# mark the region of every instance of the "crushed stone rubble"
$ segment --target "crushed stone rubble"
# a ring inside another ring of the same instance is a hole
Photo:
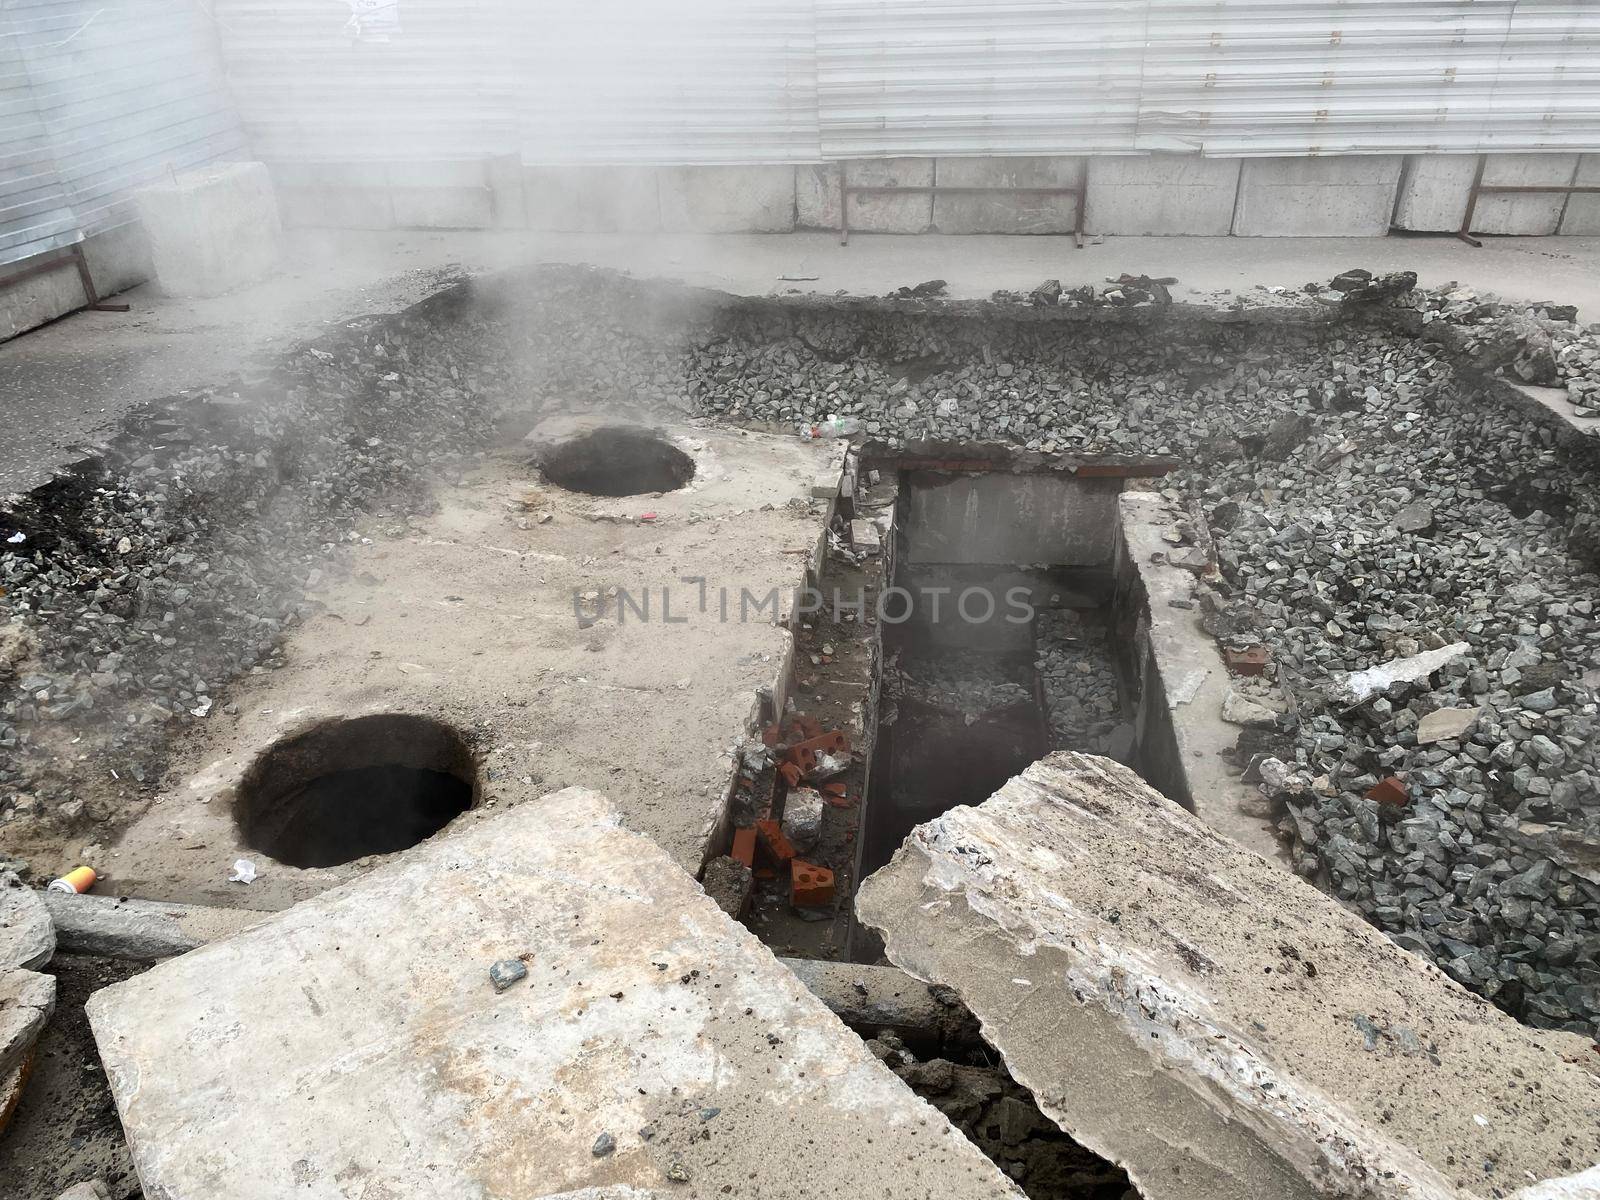
[[[1087,622],[1074,610],[1049,608],[1039,611],[1036,633],[1038,657],[1035,661],[1047,705],[1054,749],[1108,754],[1112,736],[1119,726],[1121,711],[1115,664],[1105,626]]]
[[[1600,809],[1593,733],[1599,665],[1600,445],[1550,414],[1515,407],[1495,377],[1565,387],[1579,413],[1593,409],[1600,386],[1600,332],[1557,304],[1514,306],[1465,288],[1412,289],[1412,279],[1355,272],[1301,290],[1274,289],[1257,313],[1170,303],[1169,281],[1123,276],[1100,288],[1027,287],[985,303],[922,298],[737,300],[565,267],[453,292],[446,299],[340,330],[247,387],[153,405],[79,471],[0,509],[0,579],[10,623],[0,622],[0,820],[117,821],[115,794],[82,786],[86,771],[152,786],[162,738],[195,724],[241,672],[267,668],[339,542],[404,530],[407,514],[426,502],[423,480],[495,442],[497,412],[601,405],[785,429],[850,418],[878,445],[986,443],[1051,455],[1172,459],[1184,464],[1161,483],[1174,499],[1201,502],[1216,542],[1221,581],[1201,588],[1196,619],[1227,645],[1265,644],[1270,687],[1293,700],[1241,735],[1286,809],[1299,867],[1395,938],[1528,1022],[1594,1033],[1600,1020]],[[1059,737],[1109,737],[1116,686],[1089,643],[1043,638],[1039,667]],[[1348,707],[1334,697],[1345,674],[1460,640],[1469,650],[1429,676]],[[1420,742],[1419,728],[1457,727],[1461,708],[1479,715],[1451,736]],[[1366,792],[1397,778],[1404,803],[1372,798]],[[97,739],[84,761],[62,747],[91,732]]]

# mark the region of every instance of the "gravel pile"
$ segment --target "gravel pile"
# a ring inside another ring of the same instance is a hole
[[[1083,621],[1075,611],[1062,609],[1044,609],[1039,612],[1036,633],[1039,657],[1035,660],[1047,705],[1054,749],[1106,754],[1109,740],[1120,724],[1120,707],[1115,666],[1103,627]]]
[[[891,700],[909,699],[964,715],[970,722],[997,709],[1033,701],[1033,694],[1025,681],[1025,664],[984,651],[948,650],[899,657],[886,665],[882,682],[883,694]]]

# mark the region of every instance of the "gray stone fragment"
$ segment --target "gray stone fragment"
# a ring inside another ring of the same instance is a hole
[[[1427,745],[1442,741],[1459,739],[1467,733],[1477,721],[1481,712],[1480,708],[1441,708],[1421,718],[1415,736],[1418,745]]]
[[[1224,698],[1221,707],[1221,717],[1231,723],[1249,727],[1269,727],[1275,724],[1279,714],[1267,707],[1231,689]]]
[[[39,893],[28,887],[13,871],[0,872],[0,972],[12,969],[37,970],[49,962],[56,949],[56,934],[49,914]]]
[[[53,1010],[56,987],[54,976],[18,969],[0,972],[0,1081],[4,1081],[23,1062]]]
[[[497,992],[503,992],[526,977],[528,973],[526,965],[518,959],[503,959],[493,963],[489,969],[489,978]]]

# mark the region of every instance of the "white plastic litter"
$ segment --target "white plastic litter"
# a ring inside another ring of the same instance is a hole
[[[229,882],[251,883],[256,878],[256,869],[252,861],[244,859],[239,859],[234,861],[232,871],[228,877]]]

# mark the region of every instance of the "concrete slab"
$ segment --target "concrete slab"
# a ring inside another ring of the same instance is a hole
[[[280,1198],[291,1180],[298,1195],[541,1197],[612,1188],[620,1195],[747,1196],[1019,1197],[1019,1191],[935,1110],[915,1096],[744,928],[728,918],[658,847],[622,828],[620,812],[595,792],[570,788],[429,846],[232,940],[215,944],[95,994],[87,1006],[145,1193],[173,1200]],[[527,980],[497,994],[487,976],[491,962],[521,956]]]
[[[1600,235],[1600,194],[1569,196],[1560,230],[1562,235]],[[1573,182],[1580,185],[1600,186],[1600,154],[1583,155]]]
[[[52,976],[22,969],[12,969],[0,972],[0,1081],[6,1081],[21,1067],[53,1011],[56,983]]]
[[[1354,156],[1246,159],[1242,166],[1233,234],[1244,237],[1288,237],[1383,236],[1389,229],[1403,158],[1396,155]]]
[[[14,872],[0,872],[0,972],[16,969],[36,970],[46,965],[53,956],[56,948],[56,933],[41,894],[26,886]]]
[[[1143,619],[1135,638],[1135,667],[1142,681],[1136,739],[1146,749],[1147,775],[1166,795],[1187,797],[1192,810],[1209,826],[1275,864],[1288,865],[1274,830],[1271,807],[1255,787],[1241,782],[1238,770],[1227,758],[1239,741],[1240,730],[1220,718],[1231,679],[1215,640],[1198,625],[1198,607],[1173,608],[1171,599],[1192,603],[1197,583],[1195,573],[1166,561],[1171,548],[1161,536],[1188,515],[1153,492],[1132,491],[1117,496],[1119,590],[1143,601]],[[1163,723],[1169,724],[1174,754],[1169,762],[1149,753]]]
[[[385,163],[364,163],[275,162],[268,165],[285,226],[361,230],[384,230],[396,227],[392,196]]]
[[[1395,210],[1394,225],[1399,229],[1422,232],[1456,232],[1461,226],[1476,168],[1477,155],[1468,154],[1445,155],[1410,155],[1406,161]]]
[[[891,864],[864,882],[856,903],[863,921],[885,932],[887,956],[914,976],[953,987],[1043,1110],[1081,1143],[1124,1166],[1146,1200],[1264,1197],[1461,1198],[1497,1195],[1588,1169],[1600,1159],[1600,1078],[1561,1054],[1572,1038],[1524,1028],[1308,885],[1239,847],[1108,759],[1061,753],[1038,762],[979,807],[959,807],[914,831]]]
[[[74,265],[68,259],[56,268],[0,288],[0,343],[82,308],[87,303],[82,283]],[[147,281],[152,276],[148,239],[141,225],[133,222],[87,238],[82,247],[98,294],[104,299]]]
[[[658,170],[649,167],[567,166],[559,167],[528,167],[523,174],[523,191],[527,223],[530,229],[566,232],[617,233],[648,233],[661,229]]]
[[[1146,235],[1225,236],[1231,233],[1240,174],[1240,160],[1177,154],[1154,154],[1146,156],[1101,156],[1089,160],[1086,218],[1086,230],[1097,235]]]
[[[1548,195],[1480,196],[1472,224],[1473,231],[1481,234],[1532,236],[1555,234],[1560,225],[1569,198],[1560,194]],[[1578,164],[1578,156],[1570,154],[1502,154],[1488,156],[1483,179],[1484,184],[1517,185],[1567,185],[1572,183]]]
[[[661,227],[670,232],[726,233],[730,232],[763,233],[789,232],[795,227],[795,170],[792,166],[710,166],[662,168],[659,175]]]
[[[189,171],[140,189],[133,196],[148,237],[153,265],[162,290],[172,295],[203,297],[216,296],[254,283],[279,270],[284,253],[278,206],[267,166],[258,162],[234,162]]]
[[[999,234],[1071,234],[1076,223],[1077,201],[1074,196],[983,196],[935,195],[931,224],[942,234],[994,233]],[[1004,158],[942,158],[936,161],[935,178],[940,186],[1017,187],[1080,186],[1084,180],[1085,158],[1049,156]]]
[[[580,495],[541,481],[524,443],[510,444],[456,484],[437,488],[438,513],[399,531],[374,519],[368,545],[350,545],[344,565],[309,596],[317,612],[288,634],[283,668],[248,677],[230,693],[238,713],[214,712],[174,764],[178,780],[107,849],[118,889],[147,899],[279,909],[356,876],[375,860],[306,869],[285,866],[250,848],[235,820],[234,804],[249,767],[265,749],[325,722],[381,713],[412,713],[469,733],[479,753],[480,806],[455,819],[461,825],[560,786],[608,787],[632,826],[653,836],[684,870],[697,873],[724,812],[732,765],[727,751],[750,733],[766,688],[781,707],[793,637],[787,625],[795,591],[818,560],[831,505],[808,496],[812,479],[831,474],[836,492],[847,446],[841,442],[686,425],[661,431],[696,462],[696,478],[677,492],[614,498]],[[568,429],[637,421],[629,413],[606,412],[567,419]],[[258,875],[248,887],[227,880],[237,858],[254,861]]]

